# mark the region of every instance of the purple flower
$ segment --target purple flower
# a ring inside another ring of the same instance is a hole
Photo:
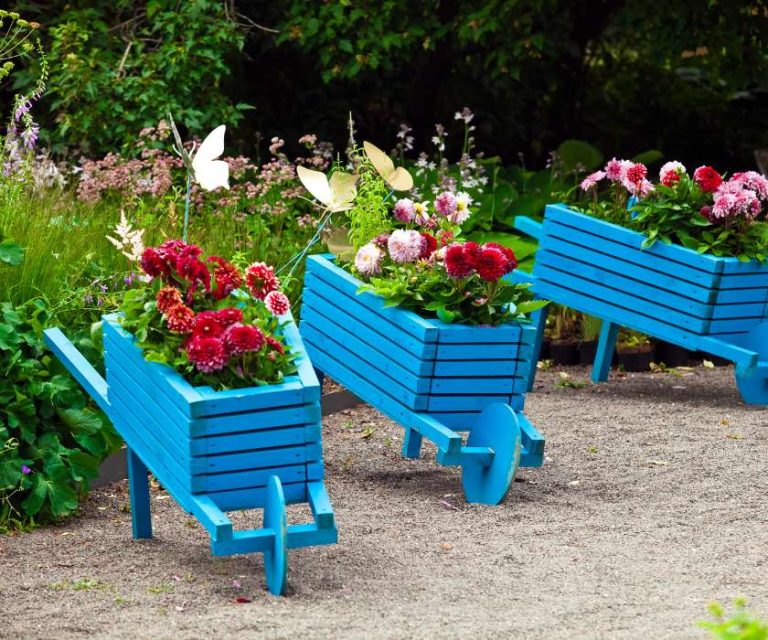
[[[25,475],[32,473],[32,469],[26,465],[24,463],[21,468],[22,473]]]
[[[17,108],[14,114],[14,120],[18,122],[25,114],[29,112],[32,106],[32,102],[29,100],[24,100]]]
[[[34,148],[39,136],[39,125],[33,125],[29,127],[22,132],[20,137],[23,139],[24,145],[28,150],[32,150]]]

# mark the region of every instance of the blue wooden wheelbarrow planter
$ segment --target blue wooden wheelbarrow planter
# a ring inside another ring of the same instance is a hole
[[[287,343],[300,354],[297,375],[287,377],[282,384],[217,392],[208,387],[193,387],[170,367],[145,361],[139,348],[113,315],[104,317],[104,346],[107,377],[105,381],[57,328],[46,330],[46,343],[107,415],[127,444],[130,493],[134,538],[149,538],[152,534],[149,496],[148,469],[184,509],[195,516],[210,534],[213,554],[218,556],[256,552],[263,553],[268,590],[281,595],[286,587],[287,549],[337,542],[334,514],[325,489],[321,436],[321,389],[292,318],[283,326]],[[263,507],[263,528],[236,532],[225,512]],[[286,525],[286,503],[309,503],[314,517],[312,524]]]
[[[540,240],[532,275],[513,271],[515,279],[532,282],[537,296],[565,305],[603,320],[592,376],[594,382],[607,380],[619,327],[624,326],[688,349],[704,351],[734,362],[737,386],[746,403],[768,405],[768,265],[755,261],[749,262],[697,253],[681,246],[657,243],[643,250],[645,235],[575,211],[564,205],[551,205],[546,208],[543,224],[525,216],[516,218],[516,227]],[[538,335],[535,350],[537,359],[547,312],[546,308],[537,315]]]
[[[531,359],[536,332],[534,326],[512,323],[494,328],[447,324],[395,307],[385,307],[383,299],[371,293],[356,293],[362,282],[334,264],[332,255],[308,258],[303,297],[301,332],[314,366],[405,428],[403,456],[418,458],[423,436],[434,442],[438,450],[438,463],[462,466],[464,494],[469,502],[496,504],[506,495],[517,467],[542,465],[544,440],[522,412],[531,369]],[[466,443],[458,431],[469,431]]]

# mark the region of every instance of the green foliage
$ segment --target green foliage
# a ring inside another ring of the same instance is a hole
[[[448,277],[443,269],[437,269],[423,261],[410,264],[391,264],[384,266],[382,277],[371,277],[359,291],[371,291],[384,298],[387,306],[399,306],[429,317],[436,317],[447,323],[459,323],[497,325],[513,320],[526,321],[526,315],[547,305],[548,301],[534,300],[528,291],[529,284],[512,284],[502,280],[486,283],[476,273],[467,278],[456,279]]]
[[[345,213],[349,223],[349,238],[353,244],[355,251],[378,235],[387,231],[389,224],[390,213],[387,205],[387,198],[389,191],[387,185],[364,154],[359,150],[354,152],[353,157],[357,164],[358,177],[357,192],[353,207]]]
[[[601,165],[603,161],[603,154],[593,146],[583,141],[570,139],[561,143],[557,149],[556,153],[563,167],[566,172],[591,172]]]
[[[42,340],[42,331],[50,317],[41,300],[17,307],[7,302],[0,304],[0,365],[4,374],[0,381],[0,530],[16,523],[25,523],[31,520],[43,521],[70,514],[78,508],[78,493],[88,489],[88,481],[96,477],[101,460],[119,447],[120,440],[102,415],[89,407],[87,399],[76,383],[47,351]]]
[[[51,136],[54,148],[84,151],[111,150],[136,140],[139,131],[156,123],[158,114],[170,112],[194,131],[206,130],[223,122],[234,126],[240,119],[245,105],[232,103],[222,92],[222,81],[231,73],[230,59],[238,54],[244,43],[243,35],[228,16],[222,3],[211,0],[189,0],[181,3],[169,0],[151,0],[134,3],[123,0],[115,3],[92,3],[89,8],[68,7],[56,17],[56,24],[50,28],[51,86],[49,107],[56,116]]]
[[[715,619],[714,621],[704,621],[699,623],[700,627],[709,631],[710,639],[715,640],[768,640],[768,619],[762,619],[747,609],[746,602],[743,598],[736,598],[734,602],[734,611],[727,617],[724,608],[717,602],[710,604],[708,608],[710,613]]]

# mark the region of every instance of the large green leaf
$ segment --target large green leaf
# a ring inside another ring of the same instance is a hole
[[[24,254],[24,249],[15,243],[8,241],[0,242],[0,262],[3,262],[11,266],[18,266],[23,262]]]
[[[534,254],[538,246],[536,240],[511,233],[496,231],[491,232],[476,232],[469,235],[468,239],[481,244],[492,242],[511,248],[514,252],[519,262],[520,261]]]
[[[598,149],[586,142],[578,140],[571,139],[563,142],[557,149],[557,155],[566,171],[574,171],[578,169],[589,172],[594,170],[603,163],[603,155]]]
[[[664,158],[664,154],[660,150],[652,149],[638,154],[632,158],[632,161],[643,164],[648,165],[652,164],[659,161]]]
[[[102,422],[98,414],[87,408],[85,409],[62,409],[58,413],[64,424],[74,433],[82,433],[91,435],[99,431],[102,427]]]

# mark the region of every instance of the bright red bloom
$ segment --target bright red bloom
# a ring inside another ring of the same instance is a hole
[[[429,258],[432,254],[437,248],[437,239],[430,234],[426,233],[421,233],[421,235],[424,240],[423,248],[419,258],[424,259]]]
[[[168,267],[165,261],[159,252],[155,249],[151,247],[147,247],[143,252],[140,259],[140,265],[146,274],[154,278],[168,274]]]
[[[509,261],[504,252],[497,248],[485,246],[481,251],[475,263],[475,267],[479,276],[484,280],[489,282],[493,282],[499,279],[509,271]]]
[[[232,354],[237,355],[260,350],[265,343],[265,337],[261,330],[256,326],[237,323],[228,328],[223,337],[225,345]]]
[[[229,356],[222,340],[215,337],[211,337],[197,336],[190,341],[187,346],[187,356],[199,371],[210,373],[223,369],[229,360]]]
[[[495,248],[500,250],[505,256],[509,262],[508,269],[507,273],[511,271],[518,267],[518,262],[514,253],[512,249],[497,243],[489,242],[484,245],[485,248]]]
[[[290,309],[290,302],[287,296],[279,291],[272,291],[263,299],[268,310],[275,316],[281,316],[286,314]]]
[[[268,346],[275,351],[276,351],[282,355],[286,352],[281,342],[270,336],[266,336],[266,341]]]
[[[258,262],[249,266],[246,270],[246,283],[252,295],[258,299],[263,300],[269,292],[278,290],[280,286],[280,282],[274,272],[273,268],[264,263]]]
[[[242,310],[235,308],[225,308],[217,311],[217,317],[221,325],[226,328],[235,323],[242,322],[243,318]]]
[[[218,312],[214,311],[205,311],[198,314],[194,323],[194,335],[204,337],[216,337],[221,335],[224,329]]]
[[[470,241],[463,243],[464,250],[468,258],[474,267],[475,262],[479,259],[482,248],[478,243]]]
[[[474,267],[474,258],[471,251],[465,249],[466,245],[458,244],[453,244],[446,249],[445,258],[445,264],[446,270],[449,276],[455,278],[465,278],[472,274]]]
[[[637,185],[643,182],[647,174],[647,167],[641,163],[635,163],[626,170],[626,180],[632,184]]]
[[[454,237],[451,231],[446,230],[438,233],[438,240],[440,248],[446,247],[452,242]]]
[[[164,314],[170,331],[175,333],[186,334],[192,332],[195,322],[195,315],[192,309],[182,304],[178,304],[170,309]]]
[[[160,289],[157,294],[156,299],[157,308],[161,313],[165,313],[175,306],[183,304],[182,296],[179,290],[171,286],[167,286]]]
[[[214,280],[216,287],[213,294],[217,300],[221,300],[230,295],[236,289],[242,286],[242,278],[236,267],[230,263],[217,256],[210,256],[207,261],[213,262],[217,265],[214,270]]]
[[[710,166],[701,166],[695,170],[693,178],[694,180],[704,192],[709,193],[714,192],[721,184],[723,180],[720,174]]]

